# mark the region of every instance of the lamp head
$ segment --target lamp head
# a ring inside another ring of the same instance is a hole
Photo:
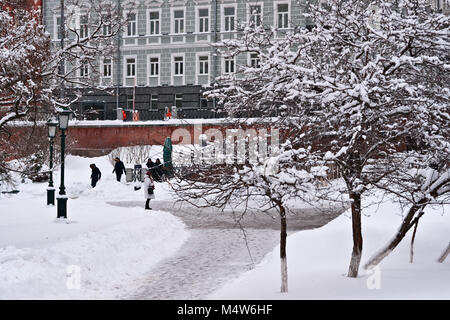
[[[68,127],[69,120],[70,116],[72,113],[70,110],[64,109],[58,113],[59,127],[62,130],[66,130]]]
[[[56,127],[58,124],[54,118],[52,118],[47,121],[48,131],[48,137],[50,138],[54,138],[56,134]]]

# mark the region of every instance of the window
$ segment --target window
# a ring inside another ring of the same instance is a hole
[[[260,61],[259,57],[257,53],[251,53],[250,56],[250,66],[253,68],[259,68],[260,66]]]
[[[183,99],[182,98],[182,94],[176,94],[175,97],[175,105],[177,108],[181,108],[182,107],[182,103]]]
[[[201,98],[200,101],[200,108],[205,109],[206,109],[208,104],[207,102],[208,102],[206,98]]]
[[[174,13],[174,33],[176,34],[180,33],[184,33],[184,10],[175,10]]]
[[[112,63],[111,59],[108,58],[103,60],[103,77],[108,78],[112,77]]]
[[[255,25],[256,26],[260,26],[262,23],[262,9],[261,5],[249,5],[250,23]]]
[[[289,4],[285,3],[281,4],[277,4],[276,11],[277,16],[276,18],[277,22],[276,26],[280,29],[285,29],[289,27]]]
[[[156,109],[158,106],[158,95],[156,94],[151,94],[151,108]]]
[[[137,32],[137,14],[132,12],[128,14],[127,21],[127,36],[136,36]]]
[[[89,77],[89,65],[87,61],[82,61],[80,66],[79,73],[81,78],[85,78]]]
[[[209,57],[207,56],[199,56],[199,74],[202,75],[207,75],[209,72]]]
[[[134,102],[133,95],[127,95],[127,109],[133,109]]]
[[[151,57],[150,60],[150,76],[159,76],[159,58],[157,57]]]
[[[232,57],[225,57],[224,60],[224,73],[226,74],[230,74],[235,72],[235,65],[234,58]]]
[[[160,15],[159,11],[152,11],[149,13],[150,25],[150,29],[149,31],[150,35],[156,35],[160,34]]]
[[[104,15],[103,30],[103,35],[106,36],[110,35],[112,34],[111,19],[111,15],[109,14],[105,16]]]
[[[80,17],[80,29],[79,34],[80,38],[85,38],[89,36],[89,32],[88,17],[87,15],[84,15]]]
[[[199,20],[198,32],[203,33],[209,32],[209,9],[205,8],[204,9],[200,9],[198,10]]]
[[[224,31],[234,31],[235,29],[235,7],[225,7],[224,10]]]
[[[126,61],[126,76],[129,77],[135,77],[136,73],[136,59],[134,58],[127,58]]]
[[[55,25],[55,29],[54,36],[55,34],[55,39],[59,40],[62,39],[61,24],[61,19],[60,17],[56,17]]]
[[[179,57],[174,57],[174,75],[183,75],[184,73],[184,69],[183,62],[184,58],[181,56],[177,56]]]

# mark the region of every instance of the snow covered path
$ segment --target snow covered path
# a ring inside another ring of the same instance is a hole
[[[155,201],[150,202],[153,209],[167,211],[180,218],[189,228],[190,236],[175,254],[157,264],[139,281],[142,285],[139,290],[130,296],[122,296],[123,299],[202,299],[219,288],[227,282],[238,277],[244,272],[249,270],[279,243],[279,222],[275,212],[273,216],[261,214],[249,213],[241,222],[245,229],[245,238],[239,226],[234,221],[231,213],[220,214],[211,209],[203,210],[187,205],[174,205],[169,201]],[[336,217],[340,212],[319,213],[307,209],[303,209],[288,218],[288,228],[292,231],[316,228],[325,224]],[[116,201],[108,204],[124,207],[142,206],[142,202],[130,201]]]

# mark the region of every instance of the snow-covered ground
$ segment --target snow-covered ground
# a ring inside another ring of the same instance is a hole
[[[346,278],[352,248],[351,223],[349,212],[347,212],[323,227],[318,229],[298,232],[288,237],[288,247],[287,252],[289,280],[289,293],[280,293],[280,270],[279,247],[275,248],[255,269],[247,272],[237,279],[207,297],[209,299],[342,299],[450,299],[450,261],[449,257],[443,264],[436,261],[450,241],[450,205],[443,208],[428,208],[418,226],[414,248],[414,263],[409,263],[411,233],[409,233],[400,245],[380,264],[379,268],[368,272],[362,269],[358,278]],[[387,200],[380,205],[372,205],[366,210],[367,216],[362,217],[364,244],[362,263],[391,239],[401,223],[400,208],[391,201]]]
[[[134,191],[133,185],[126,185],[122,176],[122,183],[115,181],[115,175],[111,173],[113,168],[106,156],[92,159],[72,156],[67,156],[66,161],[66,173],[65,178],[68,197],[68,221],[56,220],[56,207],[46,205],[46,183],[34,184],[30,182],[19,185],[20,193],[16,195],[2,195],[0,202],[0,299],[108,299],[123,295],[137,287],[136,279],[158,262],[171,255],[184,243],[189,234],[184,225],[179,219],[164,211],[144,211],[145,201],[142,190]],[[90,188],[90,163],[96,163],[102,172],[102,178],[95,189]],[[122,208],[105,204],[113,200],[133,200],[142,202],[142,207]],[[171,197],[164,184],[158,184],[158,199],[167,199]],[[55,187],[59,186],[59,171],[55,173]]]
[[[144,210],[143,190],[134,191],[133,184],[117,183],[108,157],[90,158],[68,156],[66,160],[66,183],[68,198],[68,221],[56,220],[56,207],[46,205],[46,183],[35,184],[28,182],[19,185],[20,193],[16,195],[0,195],[0,299],[108,299],[166,297],[220,299],[450,299],[450,258],[442,264],[435,262],[449,242],[450,215],[449,208],[429,208],[419,224],[415,247],[414,264],[409,263],[410,233],[395,251],[383,261],[376,274],[361,270],[359,278],[353,279],[346,277],[352,247],[351,220],[348,212],[320,228],[292,233],[288,239],[289,294],[280,294],[280,277],[279,246],[269,252],[260,264],[237,279],[235,274],[228,273],[217,281],[222,288],[205,297],[200,293],[207,291],[198,278],[191,286],[200,288],[189,293],[181,286],[177,292],[177,281],[166,279],[164,270],[151,271],[154,266],[170,268],[170,273],[179,272],[182,280],[183,271],[172,267],[169,263],[184,261],[183,257],[195,254],[196,242],[186,245],[197,234],[211,234],[198,243],[210,245],[204,252],[213,252],[217,243],[207,239],[217,239],[222,243],[218,252],[233,254],[233,259],[224,255],[222,260],[217,257],[214,265],[204,253],[199,255],[199,263],[194,267],[200,270],[208,270],[209,284],[215,272],[223,276],[222,268],[230,269],[228,263],[243,265],[248,258],[240,250],[232,251],[240,243],[230,241],[229,248],[224,245],[230,238],[225,227],[214,229],[205,222],[208,232],[186,228],[181,219],[165,211],[173,211],[173,196],[166,184],[158,182],[156,192],[158,203],[154,203],[155,210],[149,212]],[[371,205],[363,219],[364,248],[362,263],[390,239],[400,224],[400,209],[387,199],[380,205]],[[90,188],[90,163],[95,163],[102,172],[102,178],[95,189]],[[168,283],[173,286],[159,294],[156,289]],[[269,243],[270,237],[253,239],[256,244],[264,240]],[[59,186],[59,172],[55,171],[55,187]],[[163,275],[157,280],[151,275]],[[194,272],[184,269],[186,275]],[[156,283],[143,283],[151,279]],[[247,268],[238,268],[239,273]]]

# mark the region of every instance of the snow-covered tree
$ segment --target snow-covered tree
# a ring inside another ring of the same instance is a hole
[[[353,238],[353,249],[348,276],[357,277],[363,246],[363,238],[361,230],[362,197],[397,170],[408,170],[402,164],[407,155],[401,156],[408,142],[412,149],[424,152],[438,152],[447,150],[449,141],[449,66],[448,62],[449,42],[449,18],[431,9],[428,1],[420,0],[388,1],[362,1],[330,0],[320,2],[320,7],[308,2],[305,7],[306,17],[310,24],[308,28],[298,28],[283,35],[280,30],[247,26],[241,39],[224,41],[222,51],[224,55],[236,56],[251,54],[258,62],[241,68],[239,74],[223,78],[224,86],[212,92],[230,113],[256,112],[266,118],[276,115],[272,120],[292,133],[289,138],[294,149],[311,148],[311,155],[338,167],[351,203]]]
[[[7,127],[9,122],[21,119],[32,123],[38,120],[44,120],[58,108],[63,107],[69,107],[78,98],[79,92],[72,88],[71,94],[62,94],[62,89],[69,86],[84,87],[98,87],[99,59],[106,56],[110,56],[115,52],[116,36],[125,22],[115,0],[106,0],[97,1],[89,0],[69,0],[64,2],[66,6],[64,23],[59,33],[64,35],[64,42],[52,43],[49,33],[45,31],[40,19],[40,13],[25,9],[15,4],[11,5],[10,1],[0,0],[0,151],[0,166],[3,173],[8,171],[5,161],[10,157],[1,145],[11,146],[14,142],[11,138],[14,132]],[[86,66],[90,76],[86,76]],[[90,18],[85,19],[86,15]]]
[[[286,252],[287,238],[288,213],[293,209],[290,202],[299,199],[305,199],[315,187],[315,177],[325,175],[325,171],[318,170],[309,172],[305,169],[309,158],[307,149],[294,149],[287,138],[282,143],[278,144],[279,128],[259,126],[260,134],[237,120],[232,128],[227,130],[229,134],[222,139],[222,134],[209,135],[207,130],[205,136],[211,141],[213,135],[215,140],[206,147],[196,150],[195,162],[188,168],[177,174],[171,184],[179,200],[186,201],[198,207],[214,207],[222,210],[227,209],[238,213],[235,217],[237,224],[250,212],[262,214],[275,210],[278,214],[280,227],[281,292],[288,292],[288,279],[287,256]],[[233,147],[237,136],[237,148]],[[239,133],[233,135],[229,132]]]

